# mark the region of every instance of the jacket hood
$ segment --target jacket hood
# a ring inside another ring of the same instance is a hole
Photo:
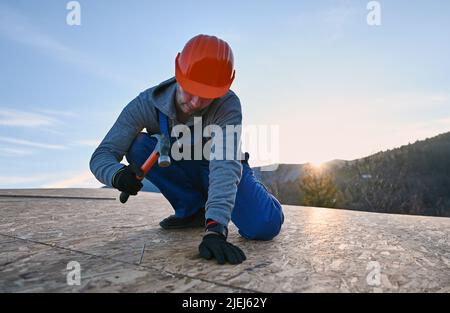
[[[174,77],[162,82],[154,88],[152,92],[150,97],[152,102],[153,102],[155,107],[170,118],[175,119],[176,118],[175,99],[177,84],[175,77]]]

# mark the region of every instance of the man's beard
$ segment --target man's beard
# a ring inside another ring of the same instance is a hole
[[[188,103],[182,103],[180,106],[182,111],[186,114],[193,114],[196,110]]]

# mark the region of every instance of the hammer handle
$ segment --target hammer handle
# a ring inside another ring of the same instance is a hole
[[[152,153],[144,163],[141,167],[142,173],[143,171],[143,176],[136,176],[137,179],[142,180],[143,180],[147,173],[150,169],[156,162],[158,160],[159,154],[157,151],[153,151]],[[120,202],[122,203],[126,203],[130,195],[129,194],[125,192],[121,192],[120,197]]]

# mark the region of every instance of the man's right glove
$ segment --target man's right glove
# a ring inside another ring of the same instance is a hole
[[[128,165],[130,166],[125,166],[116,172],[113,177],[112,182],[112,186],[117,189],[130,195],[137,195],[137,193],[143,186],[142,182],[135,176],[143,176],[143,173],[141,169],[132,165]]]
[[[228,232],[226,226],[220,224],[214,221],[208,220],[207,225],[206,232],[201,243],[199,247],[200,256],[208,260],[214,258],[216,259],[219,264],[223,264],[227,261],[231,264],[238,264],[243,262],[246,258],[244,252],[238,247],[226,241]]]

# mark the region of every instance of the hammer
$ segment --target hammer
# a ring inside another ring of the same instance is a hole
[[[170,145],[170,141],[168,137],[163,134],[156,134],[151,136],[157,138],[157,143],[154,150],[148,158],[141,167],[142,176],[136,176],[136,178],[142,181],[147,173],[156,162],[157,159],[159,167],[166,167],[170,166],[171,162],[169,155]],[[120,197],[120,203],[126,203],[130,195],[125,192],[121,192]]]

